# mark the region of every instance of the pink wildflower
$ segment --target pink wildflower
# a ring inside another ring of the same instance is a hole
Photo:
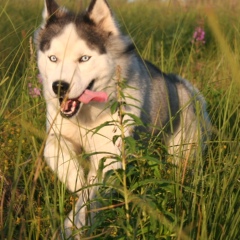
[[[33,91],[35,95],[36,96],[40,96],[41,94],[41,89],[35,87],[33,90]]]
[[[29,94],[30,96],[35,98],[36,97],[41,96],[41,89],[40,89],[36,87],[32,88],[31,84],[28,85],[29,89]]]
[[[203,28],[201,27],[196,27],[195,32],[194,30],[193,36],[192,43],[197,42],[204,44],[205,44],[206,40],[205,42],[205,32]]]
[[[41,89],[37,87],[32,85],[33,84],[29,82],[28,85],[29,95],[34,98],[39,97],[37,96],[41,96]],[[38,76],[38,78],[40,83],[41,83],[40,79],[42,78],[39,77],[40,75]]]

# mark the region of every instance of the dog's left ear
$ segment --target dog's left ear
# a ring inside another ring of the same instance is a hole
[[[103,30],[106,32],[108,32],[114,35],[118,35],[119,33],[119,29],[116,22],[115,21],[109,6],[107,2],[104,0],[92,0],[87,10],[87,13],[90,19],[98,26]]]

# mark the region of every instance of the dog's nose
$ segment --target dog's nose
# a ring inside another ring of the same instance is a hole
[[[69,88],[69,83],[60,80],[58,81],[53,82],[52,87],[53,90],[56,95],[63,96],[66,94]]]

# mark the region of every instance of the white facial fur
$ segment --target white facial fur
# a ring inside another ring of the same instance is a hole
[[[48,93],[46,96],[56,97],[52,89],[53,82],[60,80],[64,81],[70,84],[70,89],[68,98],[78,98],[88,86],[91,81],[95,79],[94,88],[93,90],[98,91],[104,90],[103,88],[107,86],[108,81],[110,81],[114,72],[114,67],[109,59],[109,55],[105,54],[100,54],[98,50],[89,48],[85,41],[78,36],[75,25],[71,23],[66,25],[61,34],[54,38],[50,43],[50,47],[47,51],[43,52],[40,51],[38,57],[38,63],[39,69],[44,81],[44,88]],[[89,56],[90,60],[83,62],[79,62],[79,59],[84,56]],[[52,61],[56,56],[56,61],[52,62],[49,58],[53,55]]]

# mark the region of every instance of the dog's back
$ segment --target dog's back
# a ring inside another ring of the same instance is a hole
[[[142,60],[133,50],[130,56],[123,56],[128,63],[128,71],[123,71],[127,73],[123,78],[128,80],[128,84],[139,90],[138,97],[141,104],[137,101],[128,103],[133,105],[136,104],[138,109],[141,108],[140,118],[146,126],[137,128],[137,131],[150,131],[154,135],[159,137],[168,149],[169,154],[171,154],[175,163],[180,162],[178,161],[195,154],[196,149],[204,149],[206,138],[210,131],[211,126],[206,107],[206,103],[203,96],[201,94],[190,82],[174,74],[166,74],[160,71],[156,66],[149,62]],[[126,95],[132,94],[134,96],[135,94],[134,90],[127,91]]]

